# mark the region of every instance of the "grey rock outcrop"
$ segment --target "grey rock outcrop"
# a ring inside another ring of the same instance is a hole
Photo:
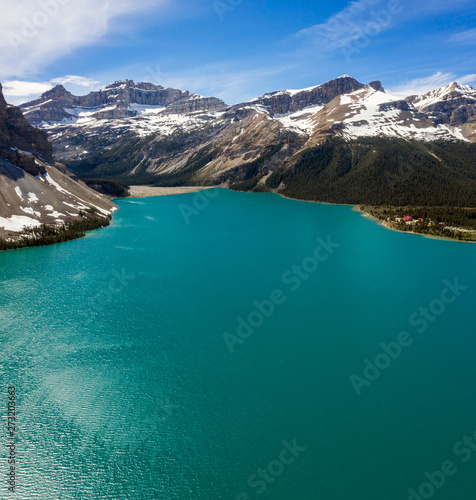
[[[253,101],[254,104],[259,104],[265,107],[271,114],[276,115],[292,113],[314,105],[325,105],[339,95],[350,93],[365,87],[365,86],[353,78],[348,76],[343,76],[318,86],[300,91],[280,91],[267,94]]]
[[[203,97],[184,91],[164,87],[147,83],[136,83],[131,80],[122,80],[111,83],[102,90],[92,92],[84,96],[75,96],[66,90],[62,85],[58,85],[52,89],[44,93],[40,98],[22,105],[21,109],[31,125],[38,126],[44,124],[52,124],[70,121],[74,121],[80,113],[86,111],[91,118],[102,119],[117,119],[137,116],[140,112],[136,109],[135,105],[142,106],[163,107],[165,111],[172,113],[186,113],[198,111],[205,111],[226,108],[226,104],[221,99]]]
[[[474,123],[476,111],[476,91],[470,87],[454,82],[447,86],[420,96],[409,96],[406,100],[411,103],[418,109],[426,113],[438,124],[449,124],[453,126],[459,126],[469,122]]]

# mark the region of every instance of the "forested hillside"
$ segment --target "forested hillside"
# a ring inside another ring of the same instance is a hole
[[[363,138],[348,142],[334,138],[315,148],[304,151],[273,172],[266,181],[265,185],[268,190],[275,190],[287,196],[300,199],[336,203],[403,206],[439,206],[476,207],[476,144],[461,142],[441,142],[429,143],[386,138]],[[257,189],[263,190],[258,184]]]

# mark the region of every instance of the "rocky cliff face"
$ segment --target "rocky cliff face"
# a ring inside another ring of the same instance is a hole
[[[2,87],[0,83],[0,157],[7,160],[36,175],[38,168],[34,160],[35,156],[47,162],[53,162],[53,149],[48,139],[46,132],[33,127],[25,120],[20,110],[13,106],[8,105],[3,96]]]
[[[76,121],[80,118],[95,119],[116,119],[133,117],[140,115],[144,108],[164,108],[160,111],[172,113],[186,113],[221,109],[226,107],[224,102],[216,98],[207,98],[181,90],[166,88],[148,83],[136,83],[131,80],[123,80],[112,83],[99,91],[92,92],[85,96],[75,96],[69,92],[61,85],[57,86],[43,94],[40,98],[22,105],[21,109],[30,124],[37,126],[44,124],[56,124]]]
[[[465,122],[468,117],[474,116],[474,111],[476,104],[476,91],[469,86],[459,84],[455,82],[444,87],[420,96],[411,96],[407,98],[407,101],[412,103],[415,107],[424,112],[440,123],[450,123],[456,126]]]
[[[19,109],[6,103],[0,86],[0,238],[15,238],[25,227],[33,227],[43,224],[56,224],[77,219],[81,210],[93,209],[103,216],[107,216],[115,210],[115,205],[101,195],[91,190],[84,184],[77,181],[75,177],[67,172],[63,165],[56,163],[51,145],[45,132],[33,127],[27,122]]]
[[[365,86],[356,80],[346,75],[321,85],[307,89],[301,90],[290,90],[274,92],[254,100],[253,103],[264,106],[271,114],[276,115],[293,113],[312,106],[323,106],[333,100],[336,96],[353,92]],[[380,82],[372,82],[377,85],[381,87]]]

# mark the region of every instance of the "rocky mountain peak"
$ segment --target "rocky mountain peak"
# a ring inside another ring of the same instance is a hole
[[[134,87],[135,85],[134,80],[124,79],[122,80],[118,80],[113,82],[109,84],[104,87],[105,90],[118,88],[126,86],[127,87]]]
[[[317,86],[298,90],[289,90],[274,92],[253,100],[252,103],[264,106],[273,115],[282,115],[296,112],[312,106],[324,106],[333,100],[336,96],[351,93],[366,86],[348,75],[344,75]],[[382,89],[380,82],[373,82],[373,84],[379,84]]]
[[[407,97],[406,100],[411,103],[419,110],[428,114],[431,119],[437,124],[448,124],[452,126],[458,126],[465,125],[465,133],[468,137],[473,134],[476,127],[476,92],[471,86],[459,84],[458,82],[453,82],[443,87],[421,95],[415,95]]]
[[[26,120],[18,108],[7,104],[3,95],[3,89],[0,84],[0,157],[12,162],[28,171],[29,170],[36,172],[37,168],[33,156],[36,155],[47,161],[53,161],[53,156],[52,147],[45,132],[32,127]]]
[[[159,85],[155,85],[151,83],[145,82],[135,82],[134,80],[124,79],[125,80],[120,80],[110,83],[101,90],[122,90],[126,89],[133,90],[157,91],[166,90],[163,86]]]
[[[68,91],[66,89],[63,85],[59,84],[54,87],[48,91],[43,94],[42,97],[53,98],[69,98],[74,96]]]
[[[385,90],[380,81],[378,80],[371,82],[367,85],[370,87],[371,87],[376,90],[381,92],[385,92]]]
[[[3,94],[3,87],[1,83],[0,84],[0,113],[2,108],[3,109],[5,110],[7,106],[7,104]]]
[[[158,112],[178,113],[183,114],[199,111],[208,111],[226,108],[226,104],[219,99],[211,97],[206,98],[184,91],[164,87],[144,82],[137,83],[127,79],[113,82],[102,89],[92,92],[84,96],[75,96],[59,85],[44,93],[40,98],[22,105],[21,108],[30,124],[34,126],[75,123],[78,119],[85,118],[89,120],[117,119],[134,117],[139,115],[145,110],[154,109]]]

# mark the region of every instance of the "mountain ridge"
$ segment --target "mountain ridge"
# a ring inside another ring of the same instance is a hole
[[[131,80],[118,80],[97,91],[93,91],[84,96],[75,96],[59,84],[43,94],[37,99],[21,105],[20,108],[30,124],[37,126],[47,123],[74,123],[82,113],[90,118],[105,119],[117,119],[136,116],[141,113],[136,109],[131,108],[131,104],[161,108],[166,111],[187,113],[191,112],[225,108],[227,104],[216,98],[203,97],[186,91],[177,90],[143,82],[136,83]]]
[[[112,83],[99,92],[89,94],[90,104],[98,104],[100,98],[103,106],[130,111],[130,115],[112,119],[104,109],[85,114],[70,122],[45,123],[40,127],[48,132],[58,158],[80,177],[111,178],[130,184],[140,183],[169,185],[178,183],[221,184],[241,182],[250,176],[249,165],[266,165],[257,169],[264,177],[284,165],[293,165],[296,155],[333,139],[352,141],[370,137],[429,142],[476,142],[476,90],[455,83],[427,94],[404,98],[387,93],[379,80],[363,84],[347,74],[328,82],[305,89],[275,91],[240,104],[226,106],[204,97],[155,85],[124,80]],[[169,92],[170,104],[155,107],[158,99],[167,98],[163,92]],[[34,121],[31,102],[23,106],[29,120]],[[189,102],[201,101],[198,111]],[[58,88],[56,92],[70,99],[63,89]],[[40,98],[44,104],[52,94]]]

